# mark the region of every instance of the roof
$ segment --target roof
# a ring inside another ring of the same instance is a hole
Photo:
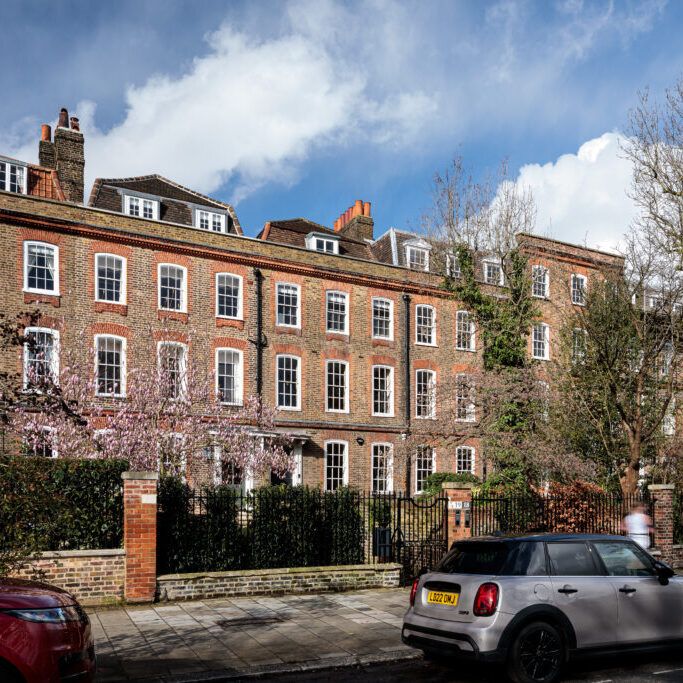
[[[66,201],[65,196],[60,185],[56,170],[35,165],[27,164],[27,195],[62,201]]]
[[[312,232],[327,235],[339,241],[339,254],[367,260],[376,260],[368,243],[363,242],[346,237],[342,232],[333,230],[317,223],[303,218],[269,221],[258,235],[256,239],[306,248],[306,236]]]
[[[549,533],[529,532],[516,535],[502,535],[497,536],[493,535],[469,538],[461,541],[456,541],[456,543],[465,542],[499,542],[503,541],[510,542],[535,541],[568,541],[575,540],[584,541],[607,540],[616,540],[625,541],[629,539],[624,536],[601,534],[563,533]]]
[[[243,233],[235,212],[232,206],[185,187],[158,174],[151,174],[143,176],[123,178],[97,178],[93,185],[88,205],[92,207],[107,209],[120,212],[122,207],[117,189],[127,189],[155,196],[167,200],[162,208],[160,219],[178,223],[192,225],[191,212],[187,205],[197,205],[224,210],[230,215],[233,232],[239,235]]]

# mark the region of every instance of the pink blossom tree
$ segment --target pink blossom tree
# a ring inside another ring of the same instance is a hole
[[[125,386],[110,387],[112,396],[102,396],[103,378],[95,372],[96,351],[83,342],[50,350],[59,358],[59,364],[38,354],[26,369],[25,394],[37,394],[46,399],[37,405],[35,400],[20,402],[11,408],[9,420],[14,432],[21,436],[25,448],[37,452],[51,450],[61,457],[79,458],[98,457],[127,459],[132,470],[157,470],[163,475],[173,475],[192,470],[200,458],[203,449],[217,446],[223,466],[217,468],[220,473],[234,469],[258,475],[273,471],[280,476],[295,468],[290,451],[291,437],[275,429],[276,408],[262,404],[258,397],[248,397],[238,406],[224,404],[216,390],[214,375],[199,369],[188,352],[181,358],[159,353],[151,334],[147,359],[157,359],[126,370]]]

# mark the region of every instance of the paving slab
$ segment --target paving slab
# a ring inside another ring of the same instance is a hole
[[[403,645],[400,638],[401,618],[408,605],[409,589],[364,590],[351,593],[205,600],[117,609],[98,608],[90,609],[99,667],[97,681],[112,683],[123,681],[146,681],[150,683],[172,683],[229,680],[262,676],[271,673],[314,671],[341,666],[352,666],[375,661],[393,661],[418,657],[420,653]]]

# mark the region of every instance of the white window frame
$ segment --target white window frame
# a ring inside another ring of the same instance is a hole
[[[11,160],[7,160],[0,158],[0,166],[4,167],[4,172],[5,178],[4,183],[0,185],[0,190],[20,194],[27,194],[27,184],[28,168],[26,164],[21,162]],[[22,183],[21,184],[21,190],[18,191],[10,189],[10,180],[11,170],[14,166],[15,172],[15,176],[21,168]]]
[[[484,272],[484,282],[487,284],[502,286],[504,283],[504,274],[501,261],[499,258],[489,257],[484,259],[482,263]],[[499,271],[499,277],[497,282],[490,282],[488,278],[488,267],[489,265],[497,267]]]
[[[325,329],[327,333],[349,335],[349,320],[350,316],[349,297],[348,293],[337,290],[326,290],[325,295]],[[328,325],[329,321],[328,315],[330,300],[330,295],[341,296],[344,301],[344,325],[343,330],[330,329]]]
[[[415,369],[415,415],[416,419],[436,419],[436,373],[433,369]],[[431,387],[431,393],[429,405],[429,413],[426,415],[418,415],[419,409],[417,386],[418,388],[418,377],[419,373],[427,373],[431,379],[431,386],[429,381],[427,387]]]
[[[348,465],[349,461],[349,445],[348,441],[333,439],[324,441],[324,455],[325,459],[324,464],[324,483],[325,491],[332,491],[337,490],[329,487],[327,468],[328,464],[327,460],[328,456],[328,445],[337,444],[344,446],[343,459],[342,483],[340,487],[348,486],[349,469]]]
[[[158,295],[158,310],[175,312],[178,313],[187,313],[187,293],[188,285],[187,268],[178,264],[165,262],[158,264],[157,269],[158,287],[157,285]],[[162,304],[161,290],[162,286],[161,281],[161,271],[163,267],[170,267],[179,269],[183,272],[181,291],[181,306],[179,309],[162,307],[161,302]]]
[[[32,326],[24,328],[24,336],[37,333],[50,334],[53,338],[53,356],[50,360],[50,371],[53,377],[53,381],[57,384],[59,375],[59,350],[60,334],[58,330],[51,328],[36,326]],[[28,342],[23,345],[23,360],[22,364],[23,372],[23,377],[22,386],[25,391],[28,386],[28,381],[27,377],[29,364],[28,353]]]
[[[419,304],[415,306],[415,343],[416,345],[437,347],[436,341],[437,337],[437,312],[435,307],[427,304]],[[419,327],[418,322],[420,309],[427,309],[431,311],[431,319],[432,321],[430,329],[429,327],[431,340],[432,341],[426,342],[418,340],[418,331]]]
[[[661,429],[664,436],[673,436],[676,431],[676,405],[675,396],[672,396],[666,410],[661,423]]]
[[[276,283],[275,294],[275,307],[276,327],[287,327],[293,329],[301,329],[302,317],[301,285],[289,282],[282,281]],[[291,287],[295,289],[297,294],[297,301],[296,312],[297,320],[296,324],[286,323],[280,321],[279,306],[279,295],[281,287]]]
[[[456,344],[455,345],[456,350],[475,352],[476,350],[476,334],[475,323],[473,314],[469,311],[463,309],[456,311],[455,340]],[[465,314],[467,317],[467,323],[470,327],[469,338],[469,346],[465,347],[461,345],[458,345],[458,336],[460,333],[465,334],[464,330],[459,331],[459,327],[464,324],[459,318],[463,317],[459,314]]]
[[[325,412],[330,413],[349,413],[349,395],[350,391],[349,382],[349,363],[343,360],[330,358],[325,361]],[[329,407],[329,369],[328,367],[330,363],[336,363],[342,365],[344,369],[343,378],[344,376],[344,386],[343,409],[334,409]]]
[[[572,273],[570,280],[570,289],[571,303],[574,305],[584,306],[587,292],[587,277],[584,275],[576,273]],[[575,291],[574,282],[576,281],[582,283],[582,295],[580,299],[575,298]]]
[[[127,339],[121,335],[103,334],[94,334],[95,354],[95,395],[99,397],[122,398],[126,398],[126,387],[127,373],[126,369],[127,363]],[[121,342],[121,390],[119,394],[109,393],[101,393],[98,388],[98,375],[99,361],[98,357],[99,347],[99,341],[102,339],[113,339]]]
[[[393,341],[394,337],[394,304],[393,300],[385,297],[372,297],[371,302],[371,337],[374,339],[379,339],[387,341]],[[377,335],[375,334],[374,321],[375,321],[374,306],[375,302],[387,303],[389,308],[389,336]]]
[[[550,360],[550,350],[549,325],[546,323],[542,322],[532,326],[532,358],[540,360]],[[544,355],[537,355],[535,351],[535,340],[536,330],[540,328],[542,330],[544,347]]]
[[[187,389],[187,377],[188,355],[189,351],[188,344],[172,340],[162,340],[157,343],[157,362],[161,369],[162,353],[163,347],[173,347],[182,349],[181,365],[179,371],[181,374],[181,380],[177,396],[172,398],[173,401],[182,398]]]
[[[393,478],[394,456],[394,447],[392,443],[388,442],[375,442],[371,444],[371,478],[371,492],[380,494],[393,492]],[[387,458],[385,487],[382,491],[376,487],[375,470],[376,447],[385,447],[388,452],[383,456]]]
[[[141,197],[136,195],[124,194],[124,213],[129,216],[149,220],[159,220],[159,208],[160,204],[159,200],[146,197]],[[131,213],[130,205],[132,199],[134,199],[140,202],[140,214],[138,215]],[[152,217],[144,217],[144,202],[150,202],[152,206]]]
[[[460,422],[476,422],[476,404],[474,378],[471,374],[465,373],[459,373],[455,375],[455,413],[454,420]],[[462,401],[469,401],[465,407],[465,417],[459,417],[459,403]],[[467,389],[469,396],[458,396],[458,390],[461,382]]]
[[[455,453],[455,473],[467,473],[476,474],[476,459],[475,461],[476,454],[474,446],[457,446]],[[465,451],[469,451],[469,456],[471,463],[470,469],[466,469],[459,467],[459,458]]]
[[[215,284],[216,299],[215,304],[216,307],[215,312],[217,318],[237,320],[243,320],[243,280],[242,276],[227,272],[216,273]],[[237,315],[235,316],[219,315],[219,281],[222,276],[226,276],[238,279],[238,294]]]
[[[220,347],[215,349],[214,360],[215,358],[215,388],[218,401],[221,405],[241,406],[243,403],[243,379],[244,375],[243,362],[243,351],[230,347]],[[231,402],[223,400],[219,389],[219,374],[218,370],[219,362],[219,353],[226,352],[236,353],[238,357],[238,362],[236,367],[234,380],[235,384],[235,400]]]
[[[193,227],[201,230],[207,232],[219,234],[225,234],[227,231],[227,224],[226,215],[223,213],[211,210],[207,208],[200,208],[198,207],[194,209],[193,222]],[[201,220],[200,214],[206,214],[209,224],[207,228],[202,228],[200,224]],[[219,231],[214,229],[214,221],[215,217],[219,219],[220,227]]]
[[[25,240],[23,243],[23,273],[24,277],[23,282],[24,286],[22,291],[26,292],[51,295],[56,296],[60,296],[59,269],[59,246],[45,242],[33,240]],[[53,251],[54,271],[54,290],[48,290],[28,287],[28,276],[29,266],[28,262],[29,248],[32,246],[47,247]]]
[[[52,433],[56,432],[56,428],[52,426],[44,426],[37,428],[43,432]],[[46,459],[56,459],[59,457],[58,448],[51,447],[51,455]],[[31,457],[41,457],[33,450],[31,453]],[[27,447],[26,438],[22,436],[22,444]]]
[[[277,354],[275,360],[275,404],[278,410],[287,411],[301,411],[301,398],[302,360],[301,356],[291,354]],[[280,382],[279,377],[279,358],[291,358],[297,360],[296,381],[296,406],[281,406],[279,403],[279,386]]]
[[[446,255],[446,275],[454,279],[462,277],[462,273],[460,263],[457,257],[454,252],[449,251]]]
[[[540,264],[534,264],[532,267],[532,296],[536,298],[546,299],[549,298],[549,270],[547,267]],[[536,285],[542,283],[543,289],[543,293],[541,294],[535,293]],[[542,279],[536,275],[540,273],[542,275]]]
[[[94,285],[95,291],[95,301],[99,302],[126,305],[127,301],[127,258],[118,255],[106,252],[98,252],[94,254],[94,269],[95,281]],[[98,279],[99,281],[98,261],[100,257],[111,257],[121,261],[121,280],[120,301],[112,301],[104,299],[100,299],[98,295],[99,291]]]
[[[412,245],[406,245],[405,249],[406,265],[409,269],[419,272],[429,272],[430,253],[428,248]],[[424,256],[424,267],[417,267],[413,268],[411,265],[412,260],[411,255],[412,251],[417,252],[421,252]]]
[[[339,255],[339,239],[328,235],[311,233],[306,236],[306,245],[307,249],[319,252],[320,253]],[[325,247],[331,245],[333,249],[329,250]],[[321,246],[324,248],[319,248]]]
[[[437,470],[437,456],[436,449],[433,447],[425,444],[418,446],[414,454],[415,461],[414,474],[414,480],[413,482],[415,494],[420,494],[424,492],[424,488],[418,488],[418,469],[417,465],[420,449],[430,449],[431,453],[431,472],[428,474],[434,474]],[[426,482],[427,477],[424,477],[424,482]]]
[[[584,328],[572,328],[571,341],[571,360],[573,364],[580,364],[584,362],[587,348],[588,333]],[[583,342],[581,348],[577,343],[580,338]]]
[[[394,380],[395,368],[390,365],[378,364],[371,366],[371,378],[372,388],[371,401],[371,415],[378,417],[394,417],[395,404],[394,396],[395,378]],[[389,370],[389,399],[388,403],[389,411],[385,413],[379,412],[375,412],[375,370],[380,368]]]

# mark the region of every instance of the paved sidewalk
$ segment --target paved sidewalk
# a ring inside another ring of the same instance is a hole
[[[271,672],[300,671],[417,657],[421,654],[403,645],[400,639],[400,629],[410,593],[407,588],[295,596],[218,599],[119,609],[90,609],[99,667],[98,681],[105,683],[133,680],[168,681],[221,680],[238,679]]]

